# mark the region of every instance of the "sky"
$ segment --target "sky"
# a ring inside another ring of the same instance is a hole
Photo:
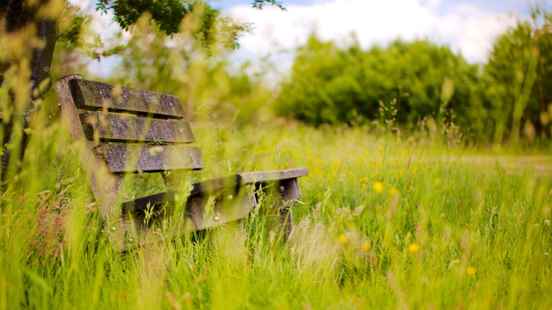
[[[287,10],[270,7],[259,10],[250,7],[251,0],[209,0],[212,5],[220,9],[226,15],[251,25],[251,32],[244,34],[240,39],[240,48],[231,56],[234,63],[249,61],[253,63],[267,57],[278,65],[279,70],[285,74],[293,62],[293,50],[304,43],[310,34],[315,33],[323,39],[334,40],[340,44],[350,42],[353,32],[360,45],[367,48],[375,44],[384,45],[397,38],[408,40],[424,38],[449,46],[454,50],[464,55],[470,62],[481,63],[485,61],[495,38],[521,18],[527,18],[531,3],[538,3],[552,10],[552,0],[281,0]],[[95,12],[95,26],[103,36],[108,36],[118,27],[109,16],[100,16]],[[98,75],[108,75],[117,59],[106,59],[91,64],[91,70]],[[82,7],[93,10],[95,0],[72,0]]]

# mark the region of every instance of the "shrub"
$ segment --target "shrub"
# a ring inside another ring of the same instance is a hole
[[[532,22],[524,21],[519,23],[497,39],[485,68],[484,80],[486,87],[486,104],[489,114],[486,124],[488,132],[494,132],[495,142],[501,142],[506,138],[510,137],[513,142],[517,140],[521,132],[525,133],[526,137],[531,139],[537,136],[545,138],[551,136],[552,102],[552,15],[535,12]]]
[[[435,44],[425,40],[406,42],[398,40],[393,42],[386,48],[374,47],[365,51],[356,43],[344,48],[338,47],[335,43],[322,41],[315,36],[311,36],[307,43],[298,50],[289,78],[283,83],[277,101],[277,113],[286,116],[290,116],[314,125],[344,123],[352,125],[380,118],[380,106],[391,103],[395,104],[397,121],[404,125],[412,125],[426,117],[455,119],[462,124],[469,124],[468,116],[480,107],[475,98],[478,93],[478,67],[467,63],[463,57],[451,51],[448,47]]]

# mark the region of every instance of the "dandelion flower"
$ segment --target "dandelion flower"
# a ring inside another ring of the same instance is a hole
[[[470,276],[475,276],[475,275],[477,271],[477,269],[476,268],[472,266],[468,266],[466,270],[467,275]]]
[[[341,234],[338,238],[338,242],[342,245],[346,245],[349,241],[348,237],[344,234]]]
[[[368,253],[369,252],[371,248],[371,244],[367,241],[361,244],[361,249],[360,247],[361,252],[366,253]]]
[[[418,252],[419,250],[419,245],[415,243],[413,243],[408,246],[408,252],[412,254],[414,254]]]
[[[382,193],[384,189],[384,186],[382,182],[381,182],[378,181],[373,183],[373,190],[377,193]]]

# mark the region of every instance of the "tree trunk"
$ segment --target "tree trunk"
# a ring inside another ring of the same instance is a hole
[[[34,90],[44,81],[49,78],[50,67],[52,62],[54,49],[55,49],[56,37],[56,23],[52,20],[42,20],[36,23],[37,31],[37,36],[45,43],[43,48],[33,50],[31,62],[31,79]]]
[[[56,42],[56,20],[46,19],[37,16],[38,8],[43,5],[47,4],[48,0],[37,1],[33,6],[29,6],[27,1],[23,0],[0,0],[0,21],[3,25],[5,32],[10,33],[18,32],[28,25],[34,25],[36,32],[36,37],[43,42],[41,48],[34,48],[30,54],[31,76],[31,98],[28,98],[29,103],[34,99],[41,96],[41,92],[49,87],[43,83],[49,82],[49,74]],[[3,185],[6,180],[7,174],[10,161],[16,161],[16,166],[20,166],[20,163],[23,159],[28,140],[28,137],[24,129],[28,128],[32,104],[28,104],[23,117],[23,127],[18,126],[14,126],[14,119],[7,120],[3,120],[2,126],[4,126],[2,164],[1,179]],[[10,158],[10,152],[7,146],[11,143],[19,143],[17,158]],[[8,62],[0,64],[0,85],[3,81],[5,71],[12,65]],[[21,128],[22,133],[14,133],[15,128]],[[20,142],[15,142],[14,137],[21,137]]]

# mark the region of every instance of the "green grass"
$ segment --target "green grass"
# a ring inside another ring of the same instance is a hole
[[[344,309],[369,308],[552,308],[552,180],[529,161],[517,165],[515,156],[497,157],[495,152],[451,146],[426,138],[397,138],[393,136],[375,136],[362,129],[319,129],[290,125],[229,131],[197,125],[197,137],[204,149],[206,170],[199,178],[228,174],[236,171],[304,166],[310,169],[310,175],[301,179],[302,199],[294,208],[295,229],[288,243],[279,242],[261,216],[209,232],[201,242],[193,243],[189,236],[159,243],[122,255],[112,249],[93,214],[93,200],[72,143],[66,134],[55,128],[35,132],[22,175],[3,193],[0,217],[0,309],[35,308],[72,309],[100,308],[109,309],[283,308]],[[154,178],[128,187],[130,197],[163,189]],[[546,165],[546,151],[540,151]]]

